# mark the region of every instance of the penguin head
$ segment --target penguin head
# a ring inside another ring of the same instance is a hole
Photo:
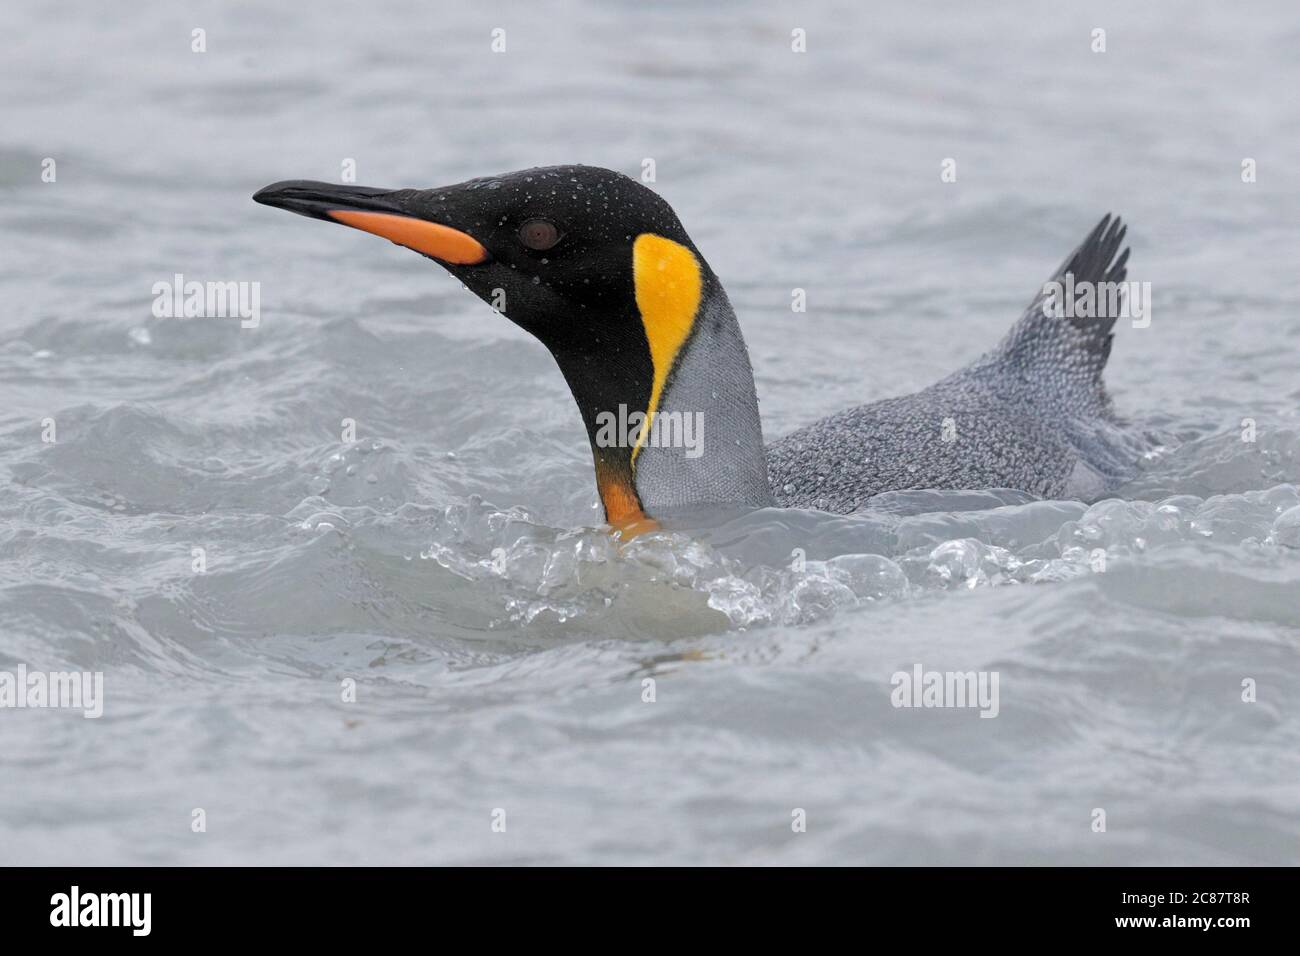
[[[628,306],[635,302],[634,249],[639,237],[651,234],[684,247],[699,263],[699,257],[670,205],[650,189],[625,175],[601,168],[573,165],[524,170],[433,189],[385,189],[304,181],[285,181],[268,186],[253,195],[257,202],[375,234],[416,251],[443,266],[484,301],[555,351],[577,349],[606,350],[620,320],[638,318]]]
[[[252,197],[258,202],[375,234],[433,259],[497,311],[536,337],[556,358],[583,415],[591,443],[602,500],[611,523],[633,524],[644,517],[634,477],[639,444],[598,442],[602,417],[623,409],[652,420],[693,329],[702,303],[718,283],[667,202],[636,180],[610,170],[574,165],[530,169],[432,189],[386,189],[291,180],[267,186]]]

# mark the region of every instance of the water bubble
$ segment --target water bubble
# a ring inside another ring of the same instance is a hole
[[[1300,505],[1296,505],[1279,515],[1273,523],[1272,528],[1271,538],[1274,543],[1291,548],[1300,548]]]

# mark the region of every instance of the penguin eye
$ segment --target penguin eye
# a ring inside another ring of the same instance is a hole
[[[533,250],[542,251],[552,248],[560,239],[560,231],[556,225],[546,220],[540,219],[532,219],[521,225],[518,234],[520,241],[527,247]]]

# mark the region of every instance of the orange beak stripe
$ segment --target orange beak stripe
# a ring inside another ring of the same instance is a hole
[[[470,265],[481,263],[487,258],[487,250],[470,235],[447,226],[416,218],[393,214],[350,210],[329,210],[328,215],[342,224],[388,239],[394,243],[451,264]]]

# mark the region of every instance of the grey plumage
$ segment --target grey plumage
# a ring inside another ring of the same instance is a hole
[[[1098,498],[1132,474],[1143,447],[1141,440],[1120,426],[1101,378],[1111,347],[1115,318],[1063,318],[1046,314],[1047,296],[1041,291],[1001,343],[974,363],[920,392],[849,409],[797,430],[767,447],[769,482],[777,505],[849,513],[864,507],[871,496],[892,490],[1012,488],[1047,497]],[[1128,249],[1116,256],[1127,230],[1108,214],[1052,277],[1061,282],[1069,272],[1077,283],[1121,282],[1125,279]]]
[[[710,275],[693,334],[681,357],[660,406],[660,420],[676,415],[699,417],[703,453],[693,459],[682,446],[644,448],[636,465],[636,483],[643,501],[654,506],[656,514],[721,503],[754,507],[772,506],[755,386],[748,353],[733,310],[720,283]]]

